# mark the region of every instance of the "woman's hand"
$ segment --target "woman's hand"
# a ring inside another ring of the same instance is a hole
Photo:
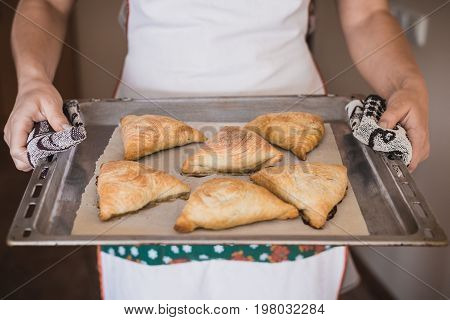
[[[4,139],[10,149],[10,153],[17,169],[24,171],[28,171],[32,169],[27,157],[26,143],[29,134],[33,128],[34,122],[48,120],[54,130],[59,131],[69,126],[68,122],[62,111],[62,99],[56,88],[47,80],[35,79],[31,79],[22,83],[19,89],[15,104],[4,130]]]
[[[412,145],[412,160],[408,167],[410,172],[414,171],[417,168],[418,164],[428,158],[430,150],[429,138],[428,115],[428,96],[426,88],[422,81],[417,81],[416,84],[405,85],[403,88],[396,91],[390,96],[387,102],[387,108],[380,120],[379,125],[384,128],[392,129],[399,122],[405,129]]]

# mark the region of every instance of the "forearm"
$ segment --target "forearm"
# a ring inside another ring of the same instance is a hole
[[[377,10],[359,20],[349,22],[345,14],[342,13],[343,8],[340,7],[343,30],[351,56],[357,67],[362,75],[377,92],[388,99],[393,93],[402,88],[411,88],[423,94],[426,100],[426,89],[424,80],[415,61],[407,41],[401,33],[402,31],[396,20],[392,17],[387,9],[383,9]]]
[[[70,125],[62,111],[62,99],[56,88],[52,84],[61,52],[62,45],[61,41],[64,37],[66,29],[66,24],[73,0],[22,0],[18,5],[12,28],[12,46],[18,81],[18,92],[14,107],[4,128],[4,139],[10,148],[10,154],[16,166],[19,170],[27,171],[31,169],[26,148],[28,136],[36,122],[48,120],[53,130],[60,131]]]
[[[19,3],[12,27],[12,48],[18,78],[19,90],[30,81],[34,80],[47,81],[52,82],[54,77],[61,53],[62,43],[57,39],[64,39],[69,12],[73,2],[72,0],[58,1],[34,0],[24,0]]]
[[[354,0],[338,0],[341,23],[351,56],[360,72],[378,94],[387,99],[387,108],[379,120],[378,125],[383,128],[392,129],[399,123],[407,132],[408,137],[412,145],[412,159],[408,170],[413,171],[419,163],[428,157],[430,148],[428,126],[428,95],[425,82],[415,61],[407,41],[402,34],[401,28],[389,12],[388,0],[372,0],[368,1]]]

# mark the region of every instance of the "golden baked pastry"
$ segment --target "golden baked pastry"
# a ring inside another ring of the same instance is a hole
[[[197,228],[216,229],[224,229],[265,220],[297,218],[299,214],[297,209],[293,206],[284,202],[264,188],[242,180],[234,178],[214,178],[206,182],[200,186],[193,192],[176,222],[174,229],[179,232],[190,232]]]
[[[185,161],[182,167],[182,173],[197,176],[203,176],[215,173],[232,173],[239,174],[251,172],[263,167],[272,165],[282,159],[283,154],[254,132],[235,126],[227,126],[222,129],[199,150]]]
[[[325,130],[323,121],[320,116],[302,112],[286,112],[284,113],[271,113],[259,116],[250,122],[246,124],[245,128],[253,131],[260,135],[271,143],[281,147],[292,152],[302,160],[306,160],[306,154],[315,148],[321,140],[324,134]]]
[[[283,200],[292,204],[299,209],[305,222],[315,228],[322,228],[326,222],[329,214],[338,203],[344,198],[348,184],[347,171],[346,167],[342,165],[333,165],[317,163],[305,163],[286,166],[266,168],[252,175],[250,179],[257,184],[266,188]]]
[[[97,188],[99,199],[99,218],[104,221],[117,216],[140,209],[150,203],[156,202],[160,202],[182,197],[186,198],[190,191],[190,187],[176,178],[166,173],[154,169],[137,162],[129,161],[112,161],[103,164],[100,169],[100,173],[98,177]]]
[[[194,142],[202,142],[206,140],[205,136],[199,131],[182,122],[169,117],[157,115],[145,115],[139,116],[133,115],[129,115],[122,118],[120,122],[121,126],[121,131],[124,148],[124,158],[127,160],[136,160],[146,155],[154,153],[158,151],[188,144]]]

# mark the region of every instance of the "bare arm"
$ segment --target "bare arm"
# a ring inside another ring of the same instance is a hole
[[[18,81],[18,93],[15,105],[4,130],[4,138],[10,148],[10,152],[17,168],[24,171],[31,170],[26,154],[26,141],[28,134],[32,129],[34,122],[47,119],[55,130],[62,130],[68,123],[62,112],[62,98],[52,84],[61,53],[62,43],[54,38],[64,39],[68,16],[74,0],[22,0],[18,5],[12,28],[12,46]]]
[[[413,146],[413,157],[409,170],[414,170],[420,162],[426,159],[429,153],[428,112],[428,95],[425,82],[415,61],[407,41],[401,34],[402,30],[390,13],[387,0],[373,0],[369,1],[351,0],[339,0],[338,5],[342,27],[351,56],[361,74],[377,92],[388,100],[388,107],[379,124],[386,128],[393,128],[397,123],[401,123],[406,129]]]

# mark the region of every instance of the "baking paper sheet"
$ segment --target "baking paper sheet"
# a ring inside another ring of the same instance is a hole
[[[102,163],[114,160],[123,160],[123,147],[119,128],[116,128],[104,152],[97,161],[94,175],[87,186],[81,200],[72,231],[73,235],[139,235],[168,236],[178,234],[172,229],[175,221],[187,201],[181,199],[143,208],[138,213],[126,215],[107,222],[100,221],[98,217],[97,196],[95,181]],[[350,184],[346,196],[338,206],[336,216],[327,223],[323,229],[317,230],[305,225],[300,218],[291,220],[279,221],[266,221],[219,231],[213,231],[199,229],[190,234],[191,236],[216,235],[226,236],[232,239],[234,235],[244,235],[249,238],[263,235],[269,240],[271,236],[284,235],[336,235],[355,236],[368,235],[369,233],[351,185]],[[199,178],[180,175],[180,169],[184,160],[202,145],[198,143],[162,151],[145,157],[139,161],[157,169],[165,171],[188,183],[193,191],[201,184],[209,179],[225,175],[215,175]],[[325,124],[325,135],[318,147],[308,154],[308,161],[335,164],[342,164],[342,162],[330,124]],[[226,125],[245,125],[241,123],[210,123],[190,122],[189,125],[202,131],[209,138],[221,128]],[[284,160],[279,164],[302,162],[288,151],[280,149],[285,155]],[[235,178],[250,181],[248,176],[232,176]]]

